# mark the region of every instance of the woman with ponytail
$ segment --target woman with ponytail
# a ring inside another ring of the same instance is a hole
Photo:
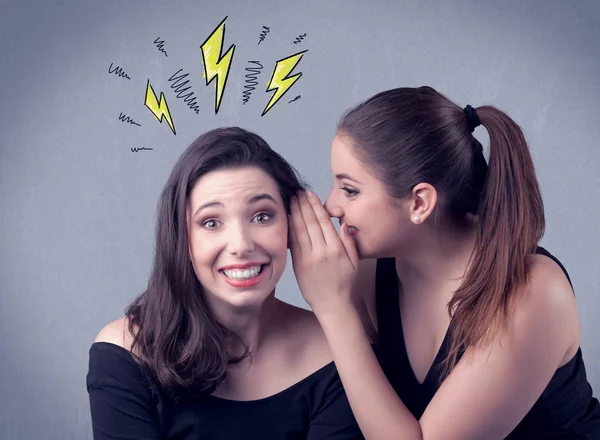
[[[344,114],[332,144],[331,163],[335,184],[323,208],[314,192],[301,192],[291,201],[291,245],[293,265],[302,292],[324,330],[352,408],[365,437],[378,440],[553,439],[600,439],[600,406],[588,383],[580,347],[580,330],[577,309],[568,274],[557,259],[538,245],[544,231],[544,210],[531,156],[520,127],[502,111],[490,106],[463,109],[430,87],[394,89],[377,94]],[[482,146],[471,133],[480,124],[488,131],[490,142],[489,162],[484,158]],[[339,237],[329,217],[338,217],[342,228]],[[376,343],[378,360],[369,344]]]

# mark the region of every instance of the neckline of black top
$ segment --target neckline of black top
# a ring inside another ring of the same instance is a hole
[[[261,398],[249,400],[241,400],[229,399],[212,395],[213,394],[207,395],[204,397],[214,400],[238,405],[264,403],[268,402],[287,395],[293,392],[298,388],[302,387],[307,382],[323,375],[328,372],[333,368],[335,368],[334,361],[331,361],[313,372],[299,381],[280,391],[268,396]],[[129,362],[133,363],[140,368],[140,373],[142,373],[140,364],[139,363],[131,352],[123,347],[113,343],[100,341],[102,342],[94,342],[90,349],[90,353],[100,347],[104,347],[112,350],[116,353],[120,353],[121,356]]]

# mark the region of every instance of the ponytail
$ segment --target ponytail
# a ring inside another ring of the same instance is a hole
[[[500,324],[505,323],[511,307],[527,281],[529,260],[544,232],[545,225],[543,204],[530,153],[523,134],[519,126],[503,112],[491,106],[483,106],[476,110],[481,124],[488,130],[490,142],[490,153],[487,174],[479,202],[477,239],[469,268],[462,286],[455,292],[447,307],[452,317],[450,332],[451,336],[450,352],[444,363],[445,377],[457,362],[460,354],[468,347],[486,344]]]

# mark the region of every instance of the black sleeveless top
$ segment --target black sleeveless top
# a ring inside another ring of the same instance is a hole
[[[600,405],[597,399],[592,396],[592,390],[587,378],[580,348],[574,357],[566,364],[557,370],[541,396],[519,424],[506,439],[533,439],[537,440],[550,439],[556,440],[569,439],[600,439]],[[423,383],[419,384],[415,377],[407,355],[401,321],[398,290],[399,285],[393,257],[377,260],[376,279],[376,306],[379,336],[379,357],[383,370],[399,397],[415,417],[419,420],[439,387],[440,370],[439,366],[448,353],[449,347],[449,333],[446,333],[444,340]],[[543,248],[539,247],[537,253],[550,257],[558,264],[571,282],[567,272],[561,263]]]

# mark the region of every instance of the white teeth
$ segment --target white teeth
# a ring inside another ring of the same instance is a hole
[[[248,279],[257,276],[261,271],[261,265],[257,266],[254,266],[247,269],[238,270],[236,269],[227,270],[223,270],[223,272],[228,278],[233,279],[239,280]]]

